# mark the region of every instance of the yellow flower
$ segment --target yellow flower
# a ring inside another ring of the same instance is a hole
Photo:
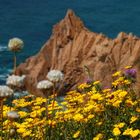
[[[80,134],[80,133],[79,129],[73,136],[73,138],[78,138]]]
[[[30,113],[30,117],[34,118],[37,117],[38,113],[37,115],[37,111],[34,111]]]
[[[125,124],[126,123],[121,122],[123,123],[115,124],[114,127],[123,128]]]
[[[78,89],[84,90],[83,89],[91,87],[92,86],[86,83],[84,83],[80,85],[79,84]]]
[[[108,88],[109,89],[104,89],[103,91],[104,93],[109,92],[112,90]]]
[[[37,110],[41,108],[40,106],[35,106],[31,109]]]
[[[16,132],[21,133],[25,133],[27,130],[23,127],[20,128],[16,130],[18,131]]]
[[[95,85],[96,85],[100,83],[100,81],[96,81],[92,84]]]
[[[102,140],[103,136],[104,135],[100,133],[96,135],[93,139],[94,140]]]
[[[95,93],[97,94],[93,94],[91,97],[91,99],[96,100],[103,100],[103,98],[101,94],[99,93]]]
[[[121,91],[118,95],[118,97],[122,99],[123,98],[128,94],[127,91]]]
[[[115,73],[111,76],[116,77],[121,75],[121,71],[119,71]]]
[[[66,131],[70,131],[73,127],[72,135],[72,139],[81,139],[82,132],[80,126],[80,125],[86,125],[89,123],[94,123],[96,128],[97,126],[99,130],[98,134],[94,135],[93,140],[104,140],[107,134],[104,134],[104,130],[101,130],[104,123],[106,111],[108,111],[114,107],[125,115],[126,115],[126,118],[129,117],[127,113],[127,108],[131,108],[132,112],[136,112],[136,114],[140,114],[140,106],[139,108],[140,99],[134,97],[135,95],[131,96],[131,94],[128,89],[123,88],[123,85],[128,84],[130,82],[123,77],[120,77],[122,74],[121,72],[116,73],[119,77],[114,78],[117,81],[114,81],[114,85],[118,86],[118,89],[104,89],[103,91],[99,92],[93,84],[97,85],[100,81],[96,81],[90,85],[85,83],[79,86],[80,89],[89,89],[87,90],[79,90],[85,92],[81,93],[75,90],[70,92],[64,97],[64,101],[60,103],[52,100],[53,96],[50,96],[47,100],[49,101],[48,106],[48,120],[46,120],[46,107],[45,105],[46,99],[39,97],[23,97],[22,99],[18,99],[13,101],[14,105],[13,107],[4,106],[3,114],[4,114],[3,130],[5,135],[8,135],[10,128],[14,127],[17,131],[17,135],[23,139],[42,139],[44,134],[46,130],[45,130],[47,126],[52,126],[52,128],[58,129],[58,126],[63,132],[64,128],[68,129],[65,123],[67,123],[71,128]],[[138,119],[139,121],[139,116],[134,114],[135,115],[131,115],[127,122],[119,121],[117,117],[112,117],[112,123],[111,125],[110,123],[108,129],[111,129],[113,135],[109,137],[108,140],[112,140],[118,138],[123,135],[125,140],[126,135],[128,138],[139,139],[140,134],[140,130],[135,128],[135,125],[132,123],[136,123]],[[11,121],[7,119],[6,115],[9,110],[15,110],[19,112],[20,118],[14,122],[11,123]],[[127,124],[134,125],[134,128],[127,128]],[[109,111],[110,116],[114,115],[112,111]],[[68,133],[67,138],[70,138],[70,132]],[[63,133],[61,133],[59,138],[63,137]],[[124,102],[124,108],[120,107]],[[53,139],[55,139],[55,131],[54,135]],[[73,123],[72,127],[71,126],[71,121]],[[112,128],[113,123],[115,127]],[[115,125],[113,122],[117,122]],[[61,127],[58,125],[61,124]]]
[[[30,130],[27,131],[22,134],[22,136],[23,138],[31,135],[32,131]]]
[[[29,114],[28,113],[23,111],[19,111],[18,113],[22,119],[23,118],[25,117]]]
[[[121,130],[120,132],[119,128],[115,127],[113,130],[114,137],[115,136],[117,136],[121,134]]]
[[[52,126],[53,128],[56,124],[56,121],[52,120],[48,120],[48,124]]]
[[[131,84],[130,80],[124,80],[124,84],[129,85]]]
[[[129,135],[133,132],[132,128],[127,128],[123,133],[123,135]]]
[[[140,108],[136,108],[136,111],[140,113]]]
[[[131,123],[135,122],[138,118],[139,117],[133,116],[132,116],[130,120],[130,124]]]
[[[133,138],[140,134],[140,130],[138,129],[134,130],[131,128],[126,129],[123,133],[123,135],[129,135]]]
[[[69,103],[65,101],[61,103],[61,105],[65,106]]]
[[[114,87],[118,86],[118,82],[114,81],[116,82],[112,82],[112,84]]]
[[[140,134],[140,130],[136,129],[137,130],[133,130],[131,134],[130,132],[131,137],[134,138],[138,135]]]
[[[114,102],[113,105],[115,107],[119,107],[121,102],[123,101],[118,100]]]
[[[117,79],[119,82],[123,82],[125,78],[122,76]]]
[[[92,92],[90,90],[90,93],[95,93],[97,92],[97,90],[95,86],[92,87]]]
[[[34,105],[40,105],[46,102],[46,99],[41,97],[37,97],[34,103]]]
[[[129,69],[133,67],[131,66],[126,66],[125,69]]]
[[[80,121],[84,119],[82,118],[84,118],[82,114],[78,113],[74,115],[73,118],[75,121]]]
[[[103,124],[103,122],[98,122],[97,125],[99,126]]]
[[[40,110],[40,112],[42,112],[46,110],[45,106],[44,108],[43,106]]]
[[[28,118],[24,120],[27,122],[32,122],[34,120],[32,118]]]
[[[134,103],[131,99],[127,99],[125,102],[127,106],[131,106],[135,105],[135,101]]]
[[[87,116],[89,117],[88,118],[89,120],[93,118],[94,116],[95,115],[91,114]]]

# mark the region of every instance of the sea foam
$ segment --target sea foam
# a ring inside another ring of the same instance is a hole
[[[5,51],[7,50],[7,46],[5,45],[0,45],[0,52]]]

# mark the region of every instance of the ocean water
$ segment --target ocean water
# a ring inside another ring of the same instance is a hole
[[[39,51],[41,47],[50,37],[53,25],[60,21],[64,17],[66,13],[67,9],[73,9],[77,15],[81,17],[85,24],[87,28],[95,32],[102,33],[112,38],[116,37],[120,31],[124,31],[128,33],[131,32],[136,35],[140,37],[140,1],[138,0],[89,0],[40,0],[0,0],[0,84],[4,84],[6,78],[8,74],[11,70],[13,66],[13,54],[7,50],[7,44],[10,38],[17,37],[24,39],[25,44],[24,48],[22,52],[18,54],[18,63],[24,62],[25,59],[30,56],[35,54]]]

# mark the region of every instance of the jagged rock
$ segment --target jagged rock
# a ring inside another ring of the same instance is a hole
[[[92,32],[87,29],[84,25],[80,18],[76,16],[72,10],[68,10],[68,11],[64,19],[54,26],[52,35],[45,45],[41,48],[40,52],[36,55],[27,59],[24,63],[19,65],[16,72],[18,75],[25,74],[27,75],[25,86],[27,90],[36,95],[42,96],[42,93],[36,89],[37,82],[43,79],[46,79],[47,72],[51,69],[57,69],[62,71],[65,75],[63,84],[63,88],[61,90],[61,94],[75,87],[78,83],[82,82],[86,77],[83,67],[86,66],[89,68],[94,79],[94,80],[98,80],[102,81],[104,86],[109,86],[112,80],[111,74],[117,70],[123,69],[126,65],[131,65],[138,70],[137,88],[139,86],[140,76],[139,74],[140,70],[140,39],[132,34],[127,34],[122,32],[114,39],[107,38],[105,35]]]

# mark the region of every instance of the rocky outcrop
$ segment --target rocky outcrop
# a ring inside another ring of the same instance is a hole
[[[109,86],[112,79],[111,74],[115,71],[122,69],[125,65],[131,65],[138,70],[138,82],[139,84],[140,58],[140,39],[132,34],[128,34],[121,32],[115,39],[111,39],[107,37],[101,33],[100,34],[89,31],[84,25],[80,18],[76,16],[72,10],[68,10],[68,11],[64,19],[54,26],[52,35],[45,45],[41,49],[39,53],[34,56],[27,59],[24,63],[19,65],[16,72],[18,75],[25,74],[27,75],[26,82],[26,89],[30,91],[33,94],[38,95],[42,95],[36,88],[37,82],[43,79],[46,79],[47,72],[51,69],[57,69],[61,70],[65,74],[64,85],[61,91],[65,92],[75,87],[78,83],[82,82],[86,77],[84,70],[84,66],[88,67],[94,80],[98,80],[102,81],[104,86]]]

